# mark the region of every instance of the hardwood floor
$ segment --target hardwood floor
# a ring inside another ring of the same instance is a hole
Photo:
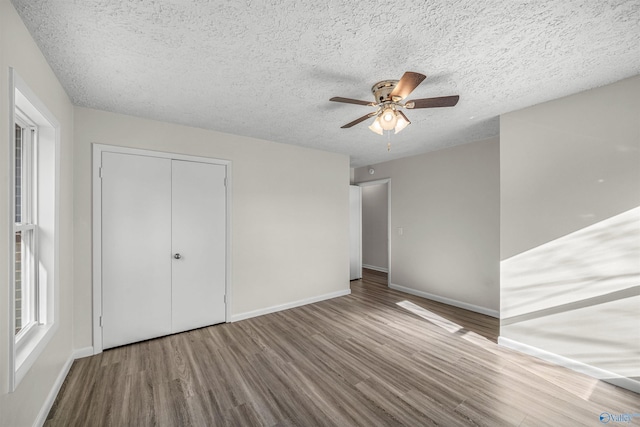
[[[499,320],[388,289],[380,273],[367,271],[363,280],[351,282],[352,295],[229,324],[219,325],[109,350],[99,355],[75,361],[48,416],[46,426],[187,426],[255,426],[376,426],[397,425],[418,426],[501,425],[520,426],[563,425],[598,425],[601,412],[620,413],[639,412],[640,395],[496,345]]]

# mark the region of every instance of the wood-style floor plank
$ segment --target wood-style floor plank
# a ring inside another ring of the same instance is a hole
[[[598,425],[600,412],[621,413],[640,411],[640,395],[496,345],[499,320],[388,289],[386,274],[367,270],[362,280],[351,282],[352,295],[229,324],[209,327],[108,350],[98,355],[75,361],[48,416],[46,426],[412,426],[487,426]]]

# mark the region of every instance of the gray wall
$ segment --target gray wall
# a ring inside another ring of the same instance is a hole
[[[73,252],[73,145],[73,107],[65,92],[13,7],[9,1],[0,1],[0,91],[2,98],[0,105],[0,180],[0,243],[0,301],[0,369],[0,426],[20,426],[33,425],[36,421],[40,411],[65,364],[70,361],[73,350]],[[8,377],[8,343],[14,336],[9,327],[9,317],[7,313],[9,290],[8,269],[14,267],[9,262],[8,249],[9,199],[8,195],[9,153],[8,69],[13,67],[39,99],[61,124],[60,147],[61,158],[60,162],[59,227],[59,250],[58,315],[59,327],[49,343],[13,393],[7,393]]]
[[[626,377],[640,377],[640,191],[640,76],[508,114],[501,116],[501,337]]]
[[[358,168],[355,173],[356,182],[391,178],[391,202],[390,275],[391,283],[416,292],[446,299],[450,302],[460,302],[497,315],[499,302],[499,140],[493,139],[461,145],[451,148],[374,165],[375,175],[369,175],[368,167]],[[401,227],[404,234],[398,234]]]
[[[362,236],[363,266],[366,268],[372,268],[384,271],[388,271],[388,194],[387,190],[388,186],[385,182],[385,184],[366,186],[362,187]]]
[[[76,238],[75,243],[75,277],[77,290],[75,300],[76,346],[81,347],[91,345],[91,142],[232,160],[231,243],[231,310],[233,319],[278,306],[338,293],[349,293],[349,161],[348,156],[289,145],[83,108],[75,108],[75,149],[74,153]]]

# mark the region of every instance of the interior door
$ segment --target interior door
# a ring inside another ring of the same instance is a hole
[[[171,229],[171,159],[166,159],[126,154],[103,152],[102,157],[102,323],[103,348],[114,347],[171,333],[171,295],[171,234],[165,231]]]
[[[226,167],[222,165],[172,160],[172,223],[171,230],[173,255],[172,266],[172,333],[214,324],[225,321],[226,244],[226,189],[225,185]]]

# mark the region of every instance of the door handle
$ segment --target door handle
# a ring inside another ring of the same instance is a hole
[[[182,257],[180,253],[176,253],[173,257],[177,260],[181,259]]]

